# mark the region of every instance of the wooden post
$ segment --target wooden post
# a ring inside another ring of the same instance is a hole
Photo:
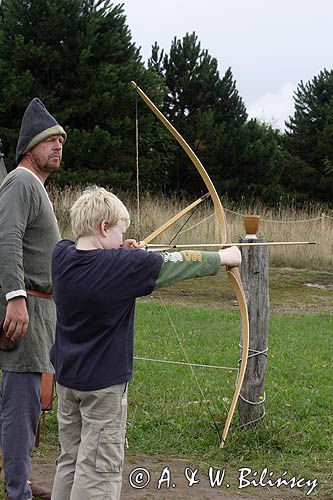
[[[268,342],[269,295],[269,279],[268,275],[269,253],[268,247],[241,247],[242,256],[241,275],[248,306],[250,333],[250,346],[248,362],[240,397],[238,403],[239,425],[244,428],[256,425],[265,415],[264,405],[265,397],[265,384]],[[254,239],[245,238],[240,242],[266,242],[267,240],[254,238]]]

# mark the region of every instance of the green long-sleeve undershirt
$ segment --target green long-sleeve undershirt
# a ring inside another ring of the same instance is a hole
[[[206,276],[216,275],[220,267],[220,257],[218,252],[183,251],[181,252],[164,252],[162,255],[164,259],[162,267],[156,283],[156,289],[171,285],[183,280]]]

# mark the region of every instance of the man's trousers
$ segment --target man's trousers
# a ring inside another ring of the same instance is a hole
[[[2,377],[0,395],[0,440],[6,489],[11,500],[27,500],[32,498],[31,489],[27,482],[31,471],[31,463],[30,458],[35,442],[41,409],[40,405],[42,373],[13,372],[2,370]]]

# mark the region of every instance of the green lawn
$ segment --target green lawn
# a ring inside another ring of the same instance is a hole
[[[131,451],[136,452],[182,455],[191,456],[210,462],[221,463],[221,458],[237,468],[242,461],[256,468],[268,463],[275,471],[287,468],[299,474],[320,475],[324,480],[330,472],[327,466],[331,463],[333,447],[332,388],[333,318],[327,313],[306,314],[297,315],[272,314],[270,321],[266,391],[267,396],[265,421],[255,430],[242,431],[238,429],[236,417],[224,451],[219,451],[217,435],[202,396],[188,367],[162,364],[140,361],[135,361],[135,376],[130,390],[129,435]],[[207,310],[202,308],[180,308],[168,305],[168,307],[191,362],[236,367],[239,355],[238,340],[238,313],[234,311]],[[138,306],[137,323],[136,353],[141,356],[184,361],[184,356],[167,318],[163,318],[160,305],[155,303],[145,303]],[[236,372],[227,370],[195,368],[196,375],[217,421],[222,430],[234,388]]]
[[[314,491],[319,498],[333,498],[332,476],[333,436],[332,390],[333,370],[333,318],[329,311],[332,306],[332,275],[325,273],[272,269],[271,274],[271,306],[266,388],[267,398],[265,405],[266,417],[255,430],[239,430],[235,414],[224,450],[219,449],[218,436],[205,402],[205,398],[221,432],[223,428],[235,385],[236,371],[210,368],[194,368],[200,390],[189,367],[135,360],[134,375],[129,394],[128,434],[129,448],[126,455],[146,454],[166,458],[172,456],[185,457],[199,465],[222,467],[226,464],[233,470],[246,466],[260,471],[266,466],[280,474],[288,470],[288,477],[318,478],[319,487]],[[239,314],[233,298],[221,275],[213,281],[207,279],[182,284],[162,293],[163,301],[158,293],[137,303],[135,355],[143,357],[177,361],[187,361],[179,342],[179,338],[191,362],[236,368],[239,357]],[[55,412],[49,412],[47,421],[50,432],[37,454],[45,456],[50,448],[56,446],[57,441]],[[326,284],[326,289],[304,286],[309,282]]]

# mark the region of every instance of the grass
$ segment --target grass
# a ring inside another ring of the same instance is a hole
[[[141,452],[150,454],[183,455],[210,463],[221,465],[221,460],[236,468],[244,465],[260,468],[265,464],[274,470],[288,469],[310,477],[319,475],[325,481],[333,449],[331,381],[333,377],[332,354],[333,342],[329,334],[333,329],[333,318],[328,314],[318,313],[290,315],[273,314],[270,321],[269,356],[266,388],[267,398],[265,422],[254,431],[241,431],[234,424],[225,449],[222,453],[218,448],[217,437],[203,399],[187,366],[159,365],[137,361],[135,367],[135,379],[131,388],[130,405],[130,426],[129,437],[132,453]],[[191,362],[237,367],[238,356],[238,314],[234,311],[207,310],[198,307],[181,308],[174,306],[168,306],[174,321],[179,327],[181,337]],[[136,352],[143,356],[184,360],[182,353],[167,321],[162,319],[161,306],[155,303],[139,305],[138,311]],[[235,373],[228,370],[219,370],[196,368],[196,374],[214,415],[222,429],[234,389]]]
[[[226,217],[232,240],[236,242],[245,235],[242,215],[248,213],[261,215],[258,237],[274,241],[316,241],[317,245],[305,246],[287,246],[271,247],[270,252],[270,262],[273,267],[288,267],[297,268],[331,270],[333,263],[333,216],[332,207],[319,204],[308,203],[301,208],[295,208],[292,204],[288,207],[277,206],[272,208],[266,207],[260,203],[249,205],[243,203],[235,204],[223,199],[223,204],[226,210]],[[142,239],[189,204],[192,200],[181,199],[173,197],[166,197],[145,195],[141,197],[139,217],[137,210],[136,201],[133,196],[120,194],[121,198],[129,209],[132,221],[128,236]],[[186,221],[186,216],[164,233],[156,242],[167,243],[173,238],[179,229],[181,230],[175,242],[184,244],[195,243],[219,242],[220,238],[215,223],[214,212],[211,202],[206,202],[199,207],[185,227],[181,229],[182,224]],[[60,190],[50,186],[49,190],[63,237],[72,238],[69,226],[69,209],[82,191],[78,188],[68,188]]]
[[[129,435],[131,453],[141,452],[166,456],[179,455],[189,457],[193,462],[220,467],[224,464],[236,469],[245,466],[258,470],[266,466],[275,471],[287,470],[293,474],[310,478],[319,476],[321,483],[320,493],[329,492],[327,475],[332,453],[331,383],[333,372],[329,353],[332,343],[327,343],[327,332],[332,331],[333,323],[329,315],[316,314],[299,316],[274,314],[270,323],[270,350],[266,390],[268,400],[266,406],[267,417],[257,431],[240,431],[234,423],[224,451],[219,450],[216,434],[202,397],[187,367],[159,366],[137,362],[135,379],[131,393],[130,414],[132,418]],[[205,315],[205,310],[192,307],[184,312],[179,307],[170,307],[176,325],[180,324],[182,338],[191,361],[195,362],[236,366],[238,358],[238,342],[237,313],[233,311],[222,312],[214,310]],[[201,386],[221,430],[223,426],[234,388],[235,375],[232,371],[209,370],[195,369]],[[160,340],[160,331],[154,327],[139,325],[138,329],[137,351],[146,356],[153,356],[156,351],[161,358],[184,359],[170,329],[166,339]],[[168,330],[167,324],[162,324],[160,306],[153,304],[143,304],[138,312],[146,321],[148,308],[150,315],[148,323],[154,325],[158,321],[161,331]],[[316,344],[312,337],[316,330]],[[324,344],[326,348],[324,355],[321,348]]]
[[[309,247],[279,247],[270,249],[270,309],[269,348],[266,385],[266,417],[255,430],[239,430],[235,417],[224,450],[219,449],[218,437],[206,404],[206,399],[221,432],[234,390],[236,374],[234,370],[195,368],[199,389],[188,367],[135,360],[134,379],[130,386],[128,439],[130,446],[127,455],[145,454],[161,458],[183,457],[199,466],[231,467],[234,471],[244,466],[259,470],[266,466],[280,474],[288,469],[288,476],[318,478],[319,485],[315,492],[320,499],[333,497],[331,464],[333,451],[332,382],[333,323],[332,316],[333,213],[329,207],[308,204],[300,210],[294,207],[269,209],[260,204],[236,206],[228,202],[224,204],[233,242],[244,236],[242,213],[261,214],[259,237],[275,241],[317,240],[317,245]],[[136,320],[136,355],[161,359],[187,361],[174,330],[174,325],[191,362],[237,367],[239,355],[239,315],[233,295],[222,272],[217,277],[201,279],[199,284],[190,280],[153,294],[150,298],[138,301]],[[142,197],[139,222],[133,198],[121,196],[130,211],[133,222],[130,236],[143,238],[183,208],[190,201],[168,198]],[[200,207],[187,226],[182,229],[177,240],[183,243],[218,242],[212,206]],[[63,237],[72,238],[69,226],[69,209],[81,191],[70,188],[60,191],[50,186],[50,192]],[[43,438],[41,447],[34,452],[34,461],[45,462],[58,446],[56,414],[54,410],[47,414],[48,433]],[[182,221],[159,239],[167,242],[181,225]]]
[[[236,372],[231,370],[195,368],[201,391],[197,386],[189,367],[135,360],[134,379],[130,385],[128,425],[129,457],[143,454],[164,459],[177,456],[206,469],[210,466],[222,467],[226,465],[234,471],[241,467],[250,467],[255,470],[262,470],[265,466],[279,474],[287,469],[289,477],[317,478],[319,485],[315,491],[318,498],[332,498],[333,492],[331,467],[333,448],[332,384],[333,320],[330,310],[332,303],[332,292],[329,287],[333,280],[332,273],[286,269],[271,269],[271,309],[269,329],[269,347],[266,386],[266,417],[257,428],[245,431],[238,428],[236,414],[224,450],[219,449],[218,436],[205,402],[207,400],[221,433],[234,390]],[[135,352],[137,356],[170,360],[187,361],[168,316],[172,317],[172,322],[191,362],[236,367],[239,359],[239,314],[223,277],[219,275],[214,278],[200,279],[200,287],[193,288],[193,282],[185,282],[138,301],[136,319],[136,339]],[[48,439],[37,452],[44,461],[50,449],[56,448],[57,438],[55,411],[48,414]],[[306,287],[309,282],[327,286],[323,288]]]

